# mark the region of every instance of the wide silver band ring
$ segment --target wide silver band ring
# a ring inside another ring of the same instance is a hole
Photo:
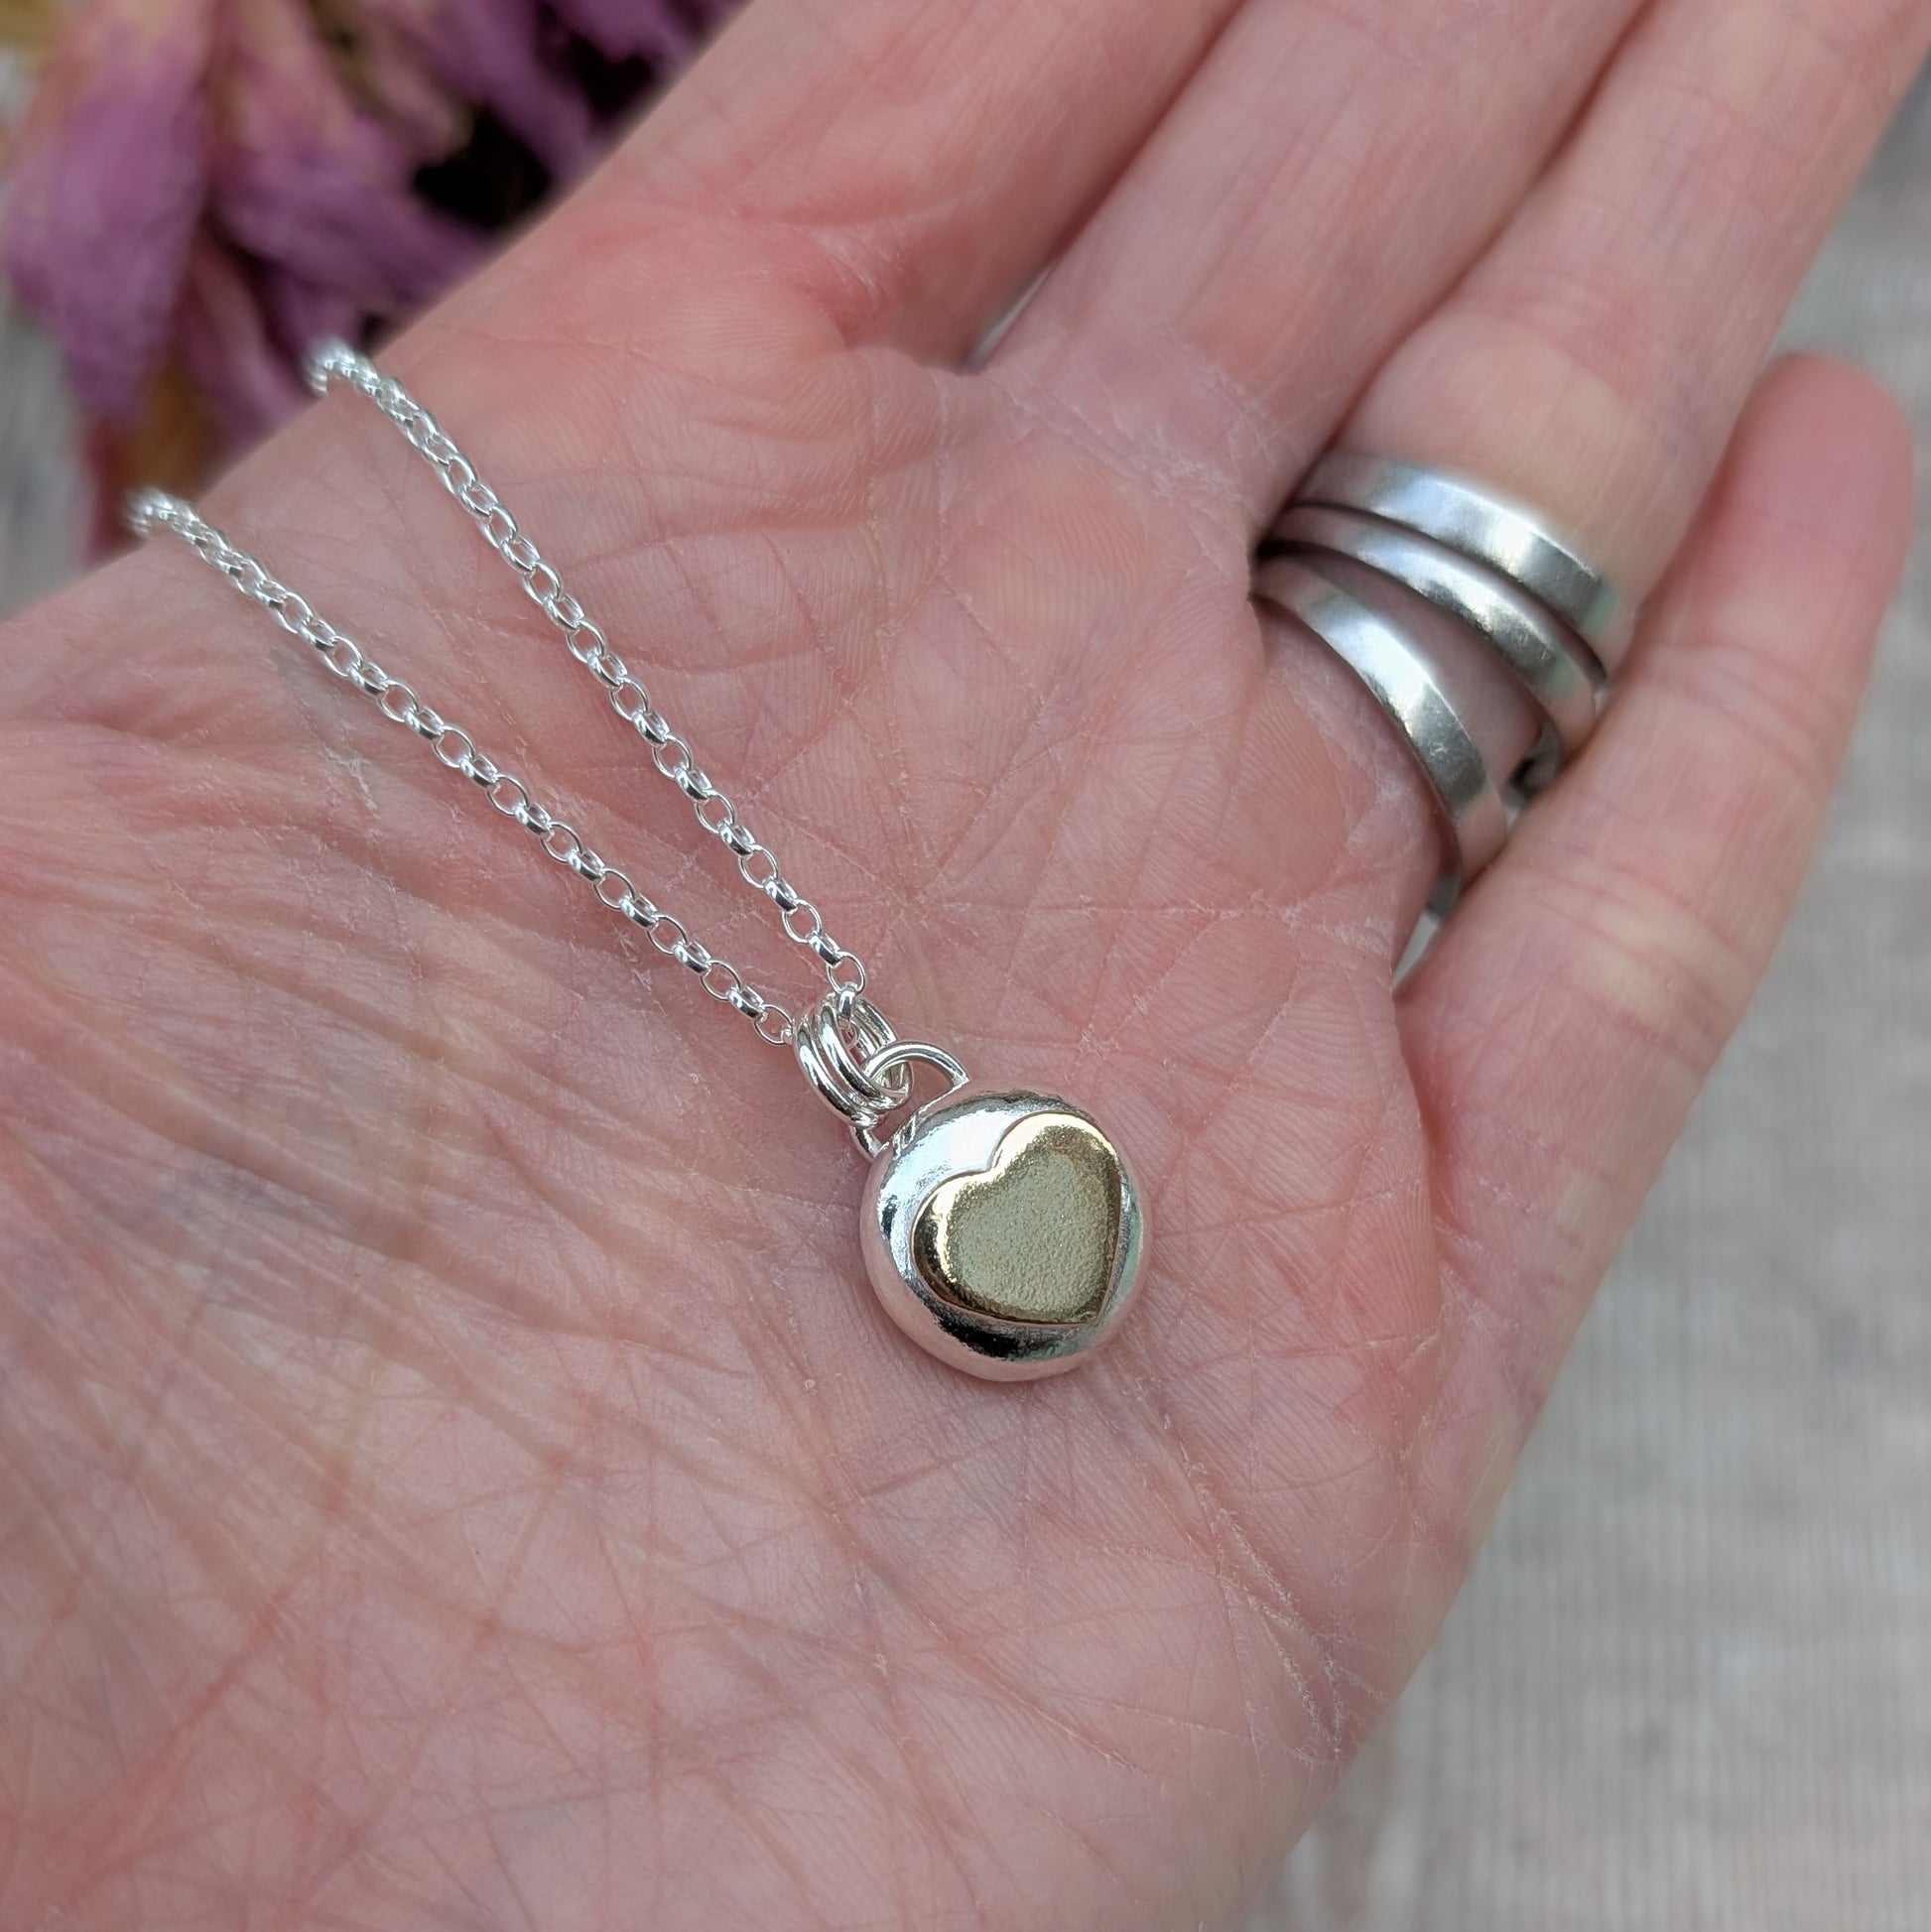
[[[1599,716],[1600,684],[1592,658],[1548,609],[1490,567],[1459,555],[1431,539],[1360,512],[1303,503],[1291,507],[1270,533],[1270,545],[1348,557],[1402,585],[1486,638],[1554,729],[1562,758],[1574,757],[1588,741]]]
[[[1264,560],[1255,572],[1254,594],[1299,619],[1354,672],[1410,744],[1445,822],[1458,863],[1445,872],[1431,904],[1439,914],[1450,909],[1465,882],[1474,879],[1502,850],[1509,834],[1508,810],[1484,759],[1424,649],[1400,627],[1381,616],[1295,556],[1283,555]]]
[[[1634,636],[1634,613],[1611,584],[1532,510],[1487,487],[1446,472],[1343,450],[1323,457],[1297,494],[1297,502],[1353,510],[1403,526],[1502,574],[1566,622],[1611,675],[1620,668]]]

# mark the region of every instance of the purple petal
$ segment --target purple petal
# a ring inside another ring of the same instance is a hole
[[[320,288],[286,271],[267,265],[252,278],[269,339],[278,347],[291,369],[299,369],[306,350],[323,338],[357,339],[362,334],[363,317],[357,306],[334,290]]]
[[[213,240],[202,236],[193,250],[180,306],[176,347],[191,379],[207,400],[222,438],[230,445],[249,443],[293,415],[307,396],[288,359],[268,334],[260,302],[247,270]]]
[[[412,193],[413,175],[424,158],[397,130],[386,128],[350,100],[300,0],[229,0],[218,73],[218,106],[211,171],[211,198],[221,229],[248,253],[375,313],[417,304],[440,292],[477,257],[481,238],[427,209]]]
[[[642,57],[671,69],[685,64],[701,38],[698,10],[678,4],[678,0],[554,0],[554,11],[563,24],[611,61]]]
[[[64,31],[45,70],[17,150],[5,247],[6,269],[21,302],[64,343],[76,395],[89,412],[122,423],[135,416],[162,354],[205,189],[207,132],[203,87],[212,38],[213,0],[91,0]]]
[[[534,0],[369,0],[367,14],[371,30],[387,29],[455,97],[488,107],[558,179],[574,178],[590,159],[596,138],[588,100],[543,57],[543,18]]]
[[[462,143],[470,118],[471,102],[456,95],[432,72],[420,54],[422,18],[439,10],[447,0],[360,0],[355,12],[352,64],[357,91],[375,117],[395,135],[406,151],[430,160],[451,152]]]

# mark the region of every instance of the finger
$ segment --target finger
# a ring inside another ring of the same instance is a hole
[[[1343,439],[1349,446],[1463,470],[1543,508],[1630,594],[1645,593],[1664,570],[1715,469],[1795,290],[1931,38],[1931,5],[1919,0],[1662,0],[1635,30],[1571,141],[1500,239],[1443,307],[1401,346],[1369,390]]]
[[[1793,294],[1931,35],[1931,3],[1913,0],[1661,0],[1634,28],[1566,146],[1513,220],[1446,303],[1401,345],[1369,387],[1340,440],[1346,447],[1421,461],[1478,477],[1537,507],[1633,600],[1646,594],[1664,570],[1716,468]],[[1406,932],[1430,887],[1438,855],[1419,784],[1404,791],[1405,810],[1385,815],[1360,862],[1388,883],[1393,928]],[[1529,752],[1538,720],[1522,711],[1514,738],[1483,742],[1498,770]],[[1366,730],[1386,728],[1360,708]]]
[[[940,6],[907,6],[900,0],[767,0],[752,7],[674,90],[589,194],[614,228],[680,208],[727,220],[765,245],[779,269],[806,280],[851,338],[888,338],[940,358],[963,354],[1033,277],[1066,230],[1134,151],[1237,0],[970,0]]]
[[[1588,755],[1520,829],[1508,855],[1479,886],[1404,994],[1404,1042],[1433,1143],[1449,1322],[1433,1492],[1458,1512],[1487,1467],[1505,1467],[1587,1302],[1764,967],[1809,856],[1910,528],[1911,451],[1896,411],[1866,379],[1815,361],[1776,370],[1748,414],[1705,519],[1653,614],[1637,668]]]
[[[995,364],[1044,410],[1116,434],[1122,447],[1235,492],[1250,518],[1272,509],[1277,477],[1297,471],[1327,437],[1372,367],[1465,267],[1519,195],[1583,97],[1637,0],[1504,0],[1408,7],[1395,0],[1344,0],[1338,5],[1250,4],[1236,16],[1161,126],[1016,323]]]

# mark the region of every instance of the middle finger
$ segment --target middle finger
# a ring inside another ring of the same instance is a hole
[[[1632,0],[1249,0],[1138,157],[999,346],[991,366],[1032,405],[1116,447],[1127,458],[1234,495],[1249,523],[1271,510],[1278,483],[1321,446],[1369,372],[1462,271],[1523,193],[1569,123],[1639,3]]]

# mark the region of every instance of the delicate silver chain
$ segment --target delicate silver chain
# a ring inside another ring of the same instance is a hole
[[[749,985],[732,966],[710,953],[677,918],[657,907],[626,874],[591,849],[575,828],[545,807],[521,780],[480,751],[468,733],[424,703],[407,683],[388,674],[358,645],[182,500],[153,489],[138,492],[128,501],[127,522],[140,536],[162,527],[172,532],[295,637],[310,645],[325,669],[373,702],[385,716],[424,737],[443,765],[471,779],[498,812],[534,835],[545,854],[585,880],[602,906],[644,930],[658,951],[692,970],[707,993],[749,1017],[762,1037],[773,1044],[788,1045],[794,1037],[793,1016]]]
[[[320,395],[338,379],[374,403],[427,461],[560,634],[570,655],[594,678],[614,712],[642,738],[654,767],[688,799],[701,826],[726,845],[744,881],[774,903],[785,935],[819,959],[829,989],[800,1017],[767,998],[584,842],[578,831],[539,802],[524,783],[483,754],[466,731],[449,721],[185,502],[155,489],[138,492],[128,503],[128,523],[140,535],[168,528],[290,633],[312,646],[323,667],[371,700],[385,716],[424,737],[444,765],[473,780],[496,810],[534,835],[546,855],[585,879],[603,907],[644,929],[658,950],[691,969],[708,995],[746,1015],[766,1042],[788,1046],[814,1089],[846,1120],[860,1149],[876,1154],[878,1122],[909,1101],[912,1063],[927,1060],[957,1082],[966,1078],[957,1063],[934,1047],[902,1042],[866,995],[864,963],[833,938],[819,909],[787,880],[773,852],[754,836],[584,609],[451,438],[403,387],[346,344],[330,341],[308,356],[308,380]]]
[[[655,769],[690,801],[700,825],[729,849],[744,880],[776,905],[785,936],[817,957],[832,987],[863,990],[867,976],[862,961],[833,938],[819,909],[787,880],[773,852],[752,834],[727,796],[700,766],[689,744],[653,705],[646,690],[487,482],[440,424],[403,386],[346,343],[330,340],[312,350],[305,363],[311,387],[322,395],[337,380],[372,402],[426,460],[489,545],[514,571],[526,593],[556,628],[572,658],[592,676],[612,709],[642,738]]]

